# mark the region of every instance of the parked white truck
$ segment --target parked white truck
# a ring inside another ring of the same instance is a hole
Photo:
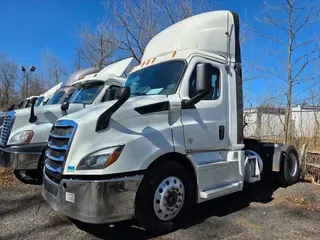
[[[53,87],[44,93],[40,95],[35,104],[35,106],[42,106],[46,105],[46,104],[51,98],[58,89],[60,89],[60,88],[62,84],[62,82],[61,82],[57,84]]]
[[[43,163],[48,137],[53,124],[61,117],[82,109],[89,106],[109,100],[113,97],[116,89],[123,86],[125,79],[120,77],[131,62],[132,58],[128,58],[107,66],[98,73],[85,76],[84,78],[73,83],[72,87],[76,89],[69,100],[64,102],[60,105],[57,104],[53,105],[48,104],[44,106],[36,107],[32,106],[31,109],[25,109],[14,111],[9,111],[4,121],[2,131],[0,137],[0,164],[6,167],[13,168],[16,176],[20,181],[27,183],[38,183],[42,182]]]
[[[141,226],[153,233],[163,233],[174,229],[186,215],[193,203],[199,203],[228,194],[242,190],[244,183],[259,181],[262,171],[275,171],[284,184],[293,184],[299,179],[299,164],[297,152],[292,146],[261,143],[243,139],[243,107],[241,61],[239,37],[239,19],[237,14],[227,11],[215,11],[194,16],[172,25],[155,36],[148,44],[142,58],[142,62],[129,75],[124,88],[117,92],[117,99],[65,116],[56,122],[50,133],[44,171],[43,196],[52,208],[74,219],[89,223],[110,223],[134,217]]]

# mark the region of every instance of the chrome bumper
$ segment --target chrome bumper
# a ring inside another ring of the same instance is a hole
[[[4,167],[12,168],[15,170],[26,170],[37,169],[42,153],[43,146],[37,147],[35,152],[35,147],[32,147],[32,151],[27,147],[24,146],[20,148],[17,147],[13,148],[0,148],[0,164]]]
[[[105,180],[76,180],[62,179],[60,183],[58,184],[49,179],[44,172],[43,189],[42,194],[47,203],[55,210],[75,219],[89,223],[107,223],[130,219],[132,218],[136,193],[143,176],[137,176],[124,178]]]

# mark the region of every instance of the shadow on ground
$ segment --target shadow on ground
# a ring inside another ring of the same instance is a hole
[[[192,218],[187,218],[180,228],[185,229],[200,223],[211,217],[222,217],[246,208],[253,202],[264,203],[270,203],[273,199],[272,195],[279,187],[275,181],[271,181],[268,177],[265,181],[253,184],[246,185],[243,191],[206,202],[195,206],[195,208],[192,212]],[[103,224],[99,225],[86,224],[78,221],[72,220],[77,227],[101,239],[147,239],[151,237],[146,231],[138,227],[136,227],[134,221],[124,221],[111,226]]]

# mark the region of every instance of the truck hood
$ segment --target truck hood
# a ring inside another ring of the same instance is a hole
[[[67,115],[80,110],[84,108],[83,104],[76,104],[70,103],[68,111],[61,111],[61,104],[51,105],[39,106],[34,109],[35,115],[37,119],[35,123],[29,123],[30,112],[30,108],[16,110],[16,116],[9,138],[8,145],[12,144],[10,141],[12,136],[22,131],[27,130],[31,130],[35,133],[30,143],[37,143],[44,142],[47,140],[49,132],[53,124],[60,118]]]
[[[167,95],[145,95],[143,96],[137,96],[129,98],[112,116],[111,119],[118,120],[136,117],[141,115],[135,108],[143,107],[149,105],[168,101]],[[78,125],[83,124],[95,124],[99,116],[113,105],[114,105],[117,100],[113,100],[87,108],[64,117],[60,120],[71,120],[77,123]]]

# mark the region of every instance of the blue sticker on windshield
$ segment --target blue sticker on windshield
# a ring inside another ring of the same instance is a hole
[[[75,167],[73,166],[68,166],[67,171],[68,172],[74,172],[75,171]]]

